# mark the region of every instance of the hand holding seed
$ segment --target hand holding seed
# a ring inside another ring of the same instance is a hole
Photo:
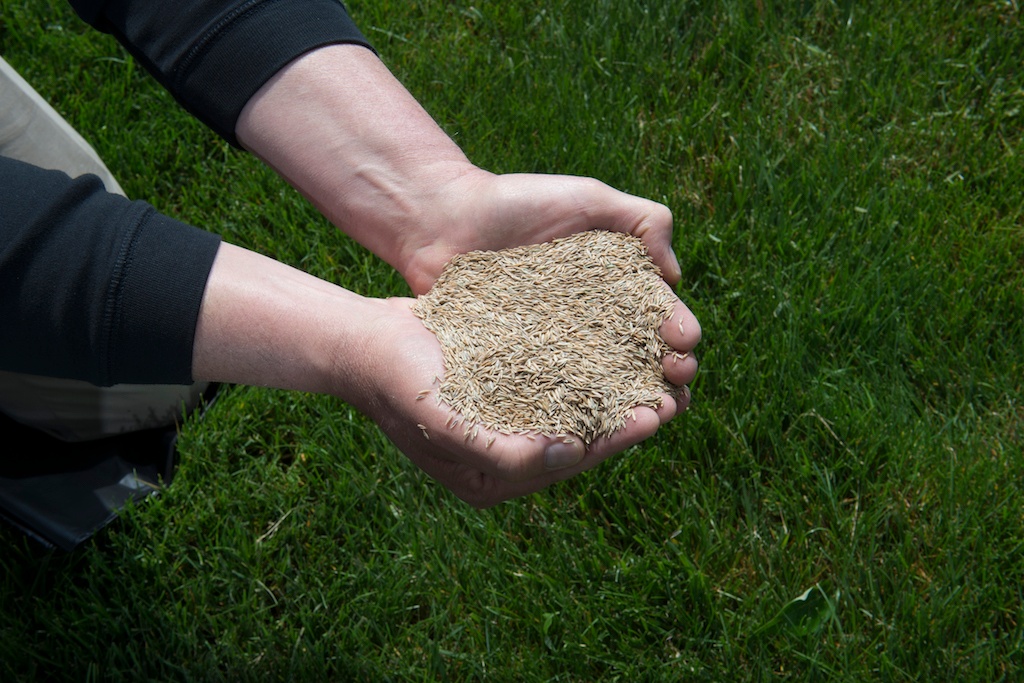
[[[521,282],[515,292],[500,289],[509,285],[490,254],[473,254],[456,260],[453,278],[441,277],[431,294],[416,300],[388,299],[390,315],[380,338],[402,362],[385,368],[384,386],[395,387],[365,409],[391,439],[417,465],[475,507],[487,507],[507,499],[531,493],[590,468],[655,433],[658,427],[686,408],[690,398],[686,384],[693,380],[698,366],[692,352],[700,337],[700,327],[692,313],[674,296],[653,267],[644,266],[634,237],[598,231],[555,243],[505,251],[507,275],[535,275],[535,288]],[[590,271],[584,276],[570,271],[578,266]],[[566,279],[552,286],[559,270]]]
[[[666,205],[625,193],[595,179],[575,176],[519,173],[497,175],[472,166],[469,170],[460,166],[452,179],[433,188],[434,194],[414,226],[401,230],[400,253],[388,258],[400,271],[417,295],[425,293],[452,258],[459,254],[476,250],[498,250],[549,241],[596,228],[629,234],[642,241],[655,265],[670,284],[678,282],[682,274],[672,248],[672,215]]]

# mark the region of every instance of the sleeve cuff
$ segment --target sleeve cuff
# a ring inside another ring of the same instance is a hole
[[[109,334],[107,384],[122,382],[184,384],[192,383],[191,367],[196,328],[207,281],[220,243],[219,236],[180,222],[149,209],[151,213],[141,224],[112,281],[113,292],[109,298]]]
[[[229,14],[197,42],[178,66],[170,83],[171,90],[186,108],[234,146],[239,147],[235,134],[235,125],[246,103],[269,79],[290,62],[309,51],[331,44],[356,44],[373,49],[352,21],[343,6],[334,0],[305,0],[301,3],[269,0],[262,2],[246,3]]]

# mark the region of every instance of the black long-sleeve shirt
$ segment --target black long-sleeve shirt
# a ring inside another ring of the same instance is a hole
[[[94,175],[73,180],[61,172],[43,170],[0,156],[0,369],[86,380],[103,386],[119,383],[190,383],[194,335],[203,293],[220,238],[157,213],[150,205],[107,193]],[[98,29],[113,34],[190,112],[235,146],[235,122],[248,99],[284,65],[313,48],[338,43],[368,44],[337,0],[70,0],[79,15]]]

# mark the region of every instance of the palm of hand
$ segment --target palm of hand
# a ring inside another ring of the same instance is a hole
[[[534,437],[501,434],[482,429],[474,440],[465,438],[465,427],[447,406],[436,401],[437,378],[443,377],[444,365],[439,342],[411,312],[409,299],[387,300],[388,313],[377,337],[377,356],[386,360],[386,366],[378,369],[374,379],[375,397],[365,409],[397,447],[422,469],[475,507],[485,507],[539,490],[591,467],[654,434],[659,426],[687,407],[688,391],[679,403],[667,396],[658,412],[644,407],[635,410],[636,419],[610,437],[597,440],[585,451],[575,435],[569,439],[576,450],[575,464],[553,470],[546,466],[545,449],[551,446],[566,448],[562,437]],[[425,204],[431,207],[412,230],[402,232],[405,240],[395,264],[416,294],[426,293],[453,255],[475,250],[494,250],[546,241],[588,229],[601,228],[629,233],[642,239],[669,282],[679,280],[679,268],[671,247],[672,217],[664,205],[623,193],[590,178],[528,174],[494,175],[475,168],[441,185]],[[682,354],[664,362],[665,374],[675,385],[689,384],[697,370],[696,359],[686,356],[700,340],[700,327],[692,313],[680,301],[675,316],[662,327],[665,340]]]
[[[443,353],[435,336],[422,325],[409,308],[413,300],[396,298],[385,301],[386,312],[378,322],[378,331],[371,343],[378,347],[379,367],[369,369],[374,376],[374,394],[361,407],[382,429],[391,441],[419,467],[467,502],[477,507],[488,507],[504,500],[534,492],[596,465],[606,458],[650,436],[681,407],[666,396],[665,405],[657,412],[646,408],[636,409],[636,419],[611,437],[595,441],[575,465],[555,470],[545,465],[545,449],[550,445],[563,445],[563,438],[501,434],[480,428],[476,438],[467,438],[465,429],[451,409],[436,399],[437,380],[444,375]],[[692,380],[692,372],[680,369],[675,372],[684,381]],[[582,454],[582,445],[576,437],[570,438]]]

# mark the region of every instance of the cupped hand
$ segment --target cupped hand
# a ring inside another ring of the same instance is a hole
[[[433,208],[423,211],[415,228],[404,232],[401,247],[394,263],[416,294],[426,293],[447,262],[457,254],[477,250],[495,250],[548,241],[590,229],[603,229],[628,233],[641,239],[669,285],[680,280],[680,269],[672,248],[672,214],[664,205],[619,191],[593,178],[560,175],[516,174],[496,175],[462,163],[455,171],[449,163],[436,174],[450,179],[433,187],[424,204]]]
[[[365,382],[364,400],[348,398],[376,422],[392,442],[420,468],[472,506],[482,508],[537,491],[593,467],[608,458],[653,435],[658,428],[689,405],[689,391],[683,388],[677,400],[666,394],[659,409],[636,408],[635,418],[609,437],[598,439],[587,449],[575,434],[552,437],[503,434],[460,422],[460,417],[437,398],[438,381],[444,374],[443,354],[436,338],[411,311],[412,300],[399,298],[381,301],[381,311],[368,342],[378,360],[365,368],[373,382]],[[672,317],[662,327],[663,337],[676,351],[664,360],[666,376],[673,384],[684,385],[693,380],[698,365],[691,352],[700,338],[700,328],[692,313],[679,303]]]

